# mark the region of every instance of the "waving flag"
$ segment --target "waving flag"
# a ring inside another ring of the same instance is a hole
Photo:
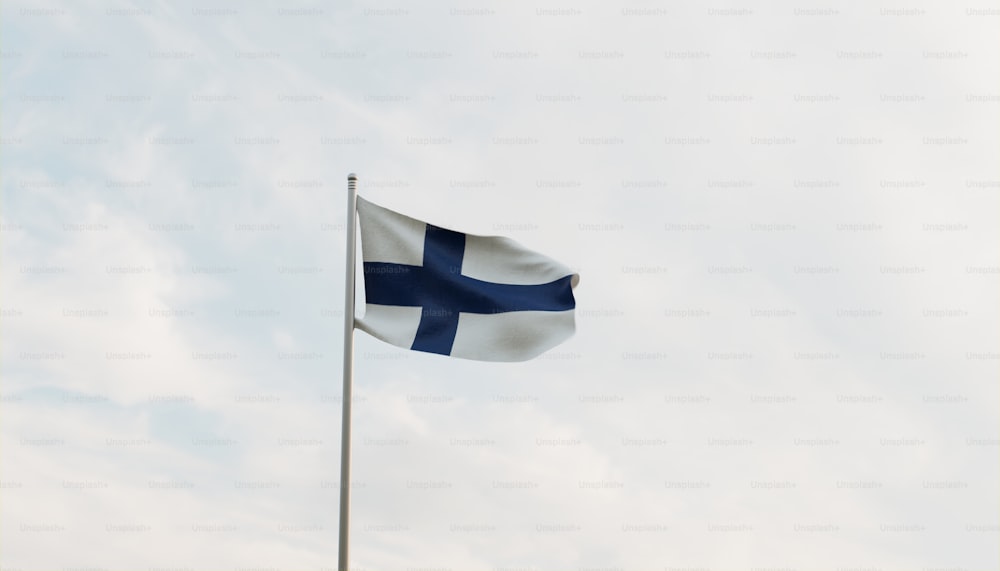
[[[357,204],[361,234],[366,304],[366,313],[357,323],[358,328],[390,344],[414,350],[482,361],[521,361],[531,359],[569,338],[575,330],[573,288],[578,284],[579,276],[558,262],[527,249],[509,238],[466,234],[423,222],[377,205],[358,197]]]

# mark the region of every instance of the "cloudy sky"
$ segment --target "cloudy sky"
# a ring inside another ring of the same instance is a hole
[[[362,197],[457,231],[508,236],[579,271],[576,336],[539,359],[519,364],[476,363],[405,351],[356,334],[352,568],[360,570],[984,570],[1000,566],[1000,386],[1000,230],[1000,93],[997,2],[547,2],[299,3],[11,0],[0,7],[0,568],[6,570],[330,570],[336,568],[346,175],[357,171]]]

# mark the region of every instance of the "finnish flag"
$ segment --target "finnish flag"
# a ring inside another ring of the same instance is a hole
[[[361,232],[366,311],[356,326],[379,339],[399,347],[481,361],[521,361],[531,359],[569,338],[575,330],[573,290],[580,276],[558,262],[527,249],[509,238],[467,234],[428,224],[359,198],[357,206]]]

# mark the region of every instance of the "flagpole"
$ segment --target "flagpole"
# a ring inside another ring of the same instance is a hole
[[[342,420],[339,528],[339,542],[338,567],[339,571],[348,571],[349,555],[350,472],[351,440],[351,415],[353,372],[355,291],[356,240],[357,176],[352,172],[348,177],[347,231],[346,250],[343,371]]]

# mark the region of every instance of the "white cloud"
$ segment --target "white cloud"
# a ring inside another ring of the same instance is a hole
[[[473,233],[508,235],[581,271],[577,336],[537,361],[507,367],[404,352],[357,335],[352,562],[363,569],[895,568],[978,568],[996,565],[996,340],[996,95],[996,31],[971,8],[849,6],[812,10],[798,6],[597,5],[233,6],[6,3],[3,7],[0,184],[2,188],[0,499],[0,566],[15,568],[335,568],[337,523],[344,178],[354,170],[365,197],[411,215]]]

